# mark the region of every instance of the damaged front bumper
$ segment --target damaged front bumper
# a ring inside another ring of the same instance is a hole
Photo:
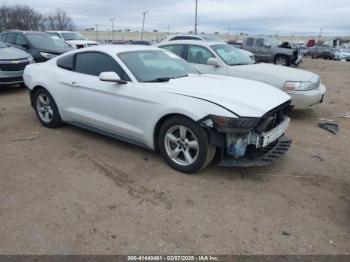
[[[256,167],[268,165],[283,156],[289,149],[291,145],[292,140],[285,136],[282,136],[276,141],[270,144],[269,145],[258,150],[251,155],[243,158],[239,158],[226,154],[222,149],[221,156],[221,160],[218,166],[233,167]]]
[[[243,167],[262,166],[267,165],[278,159],[286,153],[291,145],[292,141],[284,135],[290,124],[290,113],[291,107],[289,102],[269,112],[261,118],[232,118],[225,119],[215,116],[209,116],[201,121],[202,126],[207,128],[210,134],[211,143],[221,149],[220,153],[221,155],[219,166],[238,167]]]

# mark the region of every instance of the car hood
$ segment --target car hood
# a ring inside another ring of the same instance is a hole
[[[65,42],[72,44],[76,44],[74,45],[78,44],[82,45],[87,44],[98,44],[97,42],[88,40],[68,40]]]
[[[27,53],[19,49],[11,47],[7,48],[0,48],[0,60],[6,60],[19,59],[28,58],[30,55]]]
[[[58,48],[50,49],[40,49],[37,51],[44,52],[58,55],[74,50],[73,48],[64,48],[56,47]]]
[[[320,82],[319,76],[311,72],[299,69],[288,67],[279,66],[270,64],[260,63],[261,64],[256,64],[236,66],[230,66],[228,70],[228,76],[239,77],[259,81],[269,84],[281,89],[284,87],[286,81],[309,81],[316,85]]]
[[[227,109],[237,115],[243,117],[261,117],[269,111],[290,100],[292,98],[285,93],[269,85],[259,82],[238,78],[227,77],[212,75],[195,75],[187,77],[171,80],[167,83],[154,83],[153,85],[158,87],[162,90],[166,90],[166,92],[192,97],[214,103]]]

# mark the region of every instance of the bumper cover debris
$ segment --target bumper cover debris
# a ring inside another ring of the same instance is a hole
[[[255,157],[236,158],[234,157],[222,154],[221,161],[217,166],[230,167],[256,167],[268,165],[283,156],[289,149],[291,145],[292,140],[285,136],[283,136],[276,141],[261,149],[261,151],[257,153]]]

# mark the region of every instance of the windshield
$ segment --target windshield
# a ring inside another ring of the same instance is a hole
[[[26,35],[31,44],[36,48],[41,49],[53,49],[57,48],[57,47],[53,39],[50,35],[46,34],[28,34]]]
[[[253,64],[254,62],[250,59],[248,55],[243,54],[240,50],[230,45],[224,44],[220,45],[215,45],[210,47],[216,52],[216,53],[226,64],[231,66],[238,65],[244,65]]]
[[[0,48],[6,48],[9,47],[0,41]]]
[[[85,37],[80,34],[76,32],[71,32],[67,33],[61,33],[64,39],[64,40],[68,41],[73,40],[86,40]]]
[[[52,40],[53,39],[55,44],[57,47],[66,48],[70,48],[70,47],[65,41],[60,38],[56,36],[52,36]]]
[[[199,74],[193,67],[183,60],[177,56],[172,53],[167,51],[155,50],[148,50],[146,51],[136,51],[123,53],[119,54],[120,58],[134,75],[139,82],[162,82],[177,78],[189,76],[187,75],[191,74]]]

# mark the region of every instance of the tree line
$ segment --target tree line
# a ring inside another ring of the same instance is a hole
[[[4,3],[0,8],[0,32],[4,30],[9,30],[13,29],[22,30],[42,31],[51,30],[74,30],[75,26],[73,21],[71,17],[64,11],[60,9],[56,9],[55,11],[45,14],[42,13],[26,5],[14,5],[10,6]]]

